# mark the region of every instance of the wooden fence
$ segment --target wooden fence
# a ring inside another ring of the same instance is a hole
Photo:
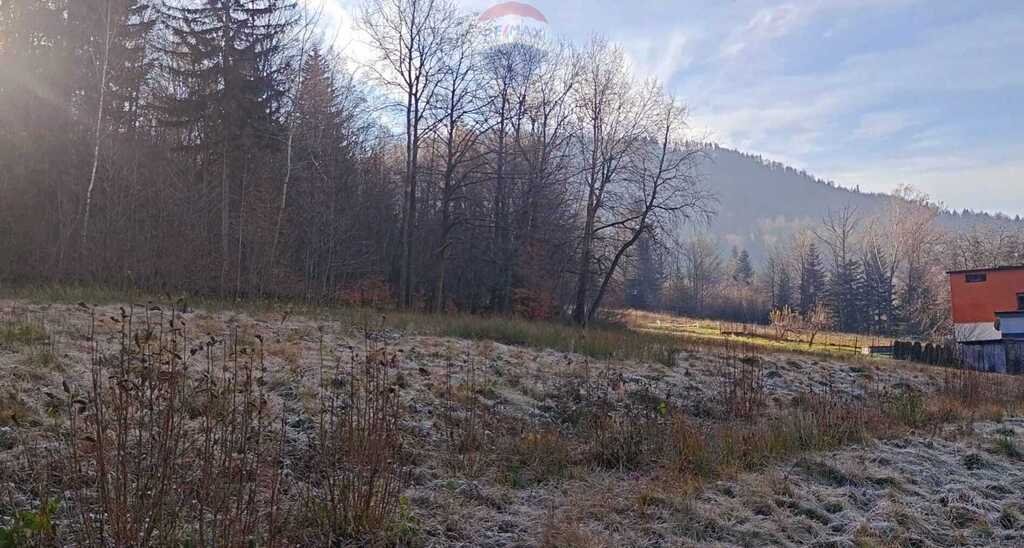
[[[814,345],[841,348],[860,353],[866,348],[875,347],[891,347],[894,343],[894,339],[879,336],[833,332],[821,332],[814,335]],[[777,330],[770,325],[754,324],[720,321],[704,321],[704,325],[713,325],[722,335],[735,335],[775,340],[779,340]],[[784,341],[791,342],[810,343],[812,335],[806,332],[787,332]]]

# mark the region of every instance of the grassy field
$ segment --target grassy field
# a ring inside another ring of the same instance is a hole
[[[823,332],[814,335],[813,342],[810,333],[788,332],[780,339],[776,331],[769,325],[750,324],[684,317],[639,311],[628,310],[614,313],[619,322],[636,330],[653,333],[674,335],[701,340],[729,340],[746,344],[759,345],[771,350],[794,352],[809,352],[828,353],[840,355],[862,354],[865,347],[892,346],[893,338],[834,332]]]
[[[585,330],[563,322],[526,320],[521,318],[457,314],[434,315],[408,311],[332,306],[314,306],[297,302],[268,299],[235,302],[218,298],[122,292],[106,288],[61,285],[23,288],[0,288],[0,295],[30,303],[103,304],[122,302],[173,304],[178,302],[211,311],[244,311],[252,313],[280,314],[282,318],[297,315],[362,325],[369,329],[389,328],[429,335],[493,341],[508,344],[578,353],[600,359],[631,359],[643,361],[668,361],[678,351],[714,347],[754,346],[769,351],[780,351],[823,356],[843,356],[849,359],[859,359],[865,346],[891,345],[892,339],[828,332],[817,335],[814,344],[809,344],[809,335],[790,332],[785,340],[776,340],[770,327],[690,318],[638,311],[612,311],[605,313],[598,323]]]
[[[831,545],[1018,545],[1024,541],[1020,434],[1024,385],[1017,379],[820,352],[798,351],[711,333],[631,331],[618,322],[582,331],[567,325],[454,315],[442,316],[264,303],[234,306],[218,301],[190,302],[181,310],[165,296],[134,305],[116,294],[63,290],[9,292],[0,301],[0,510],[0,539],[17,545],[520,546]]]

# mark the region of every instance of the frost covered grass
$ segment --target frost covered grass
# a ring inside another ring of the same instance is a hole
[[[598,333],[587,353],[541,325],[496,318],[481,329],[452,317],[432,320],[434,327],[361,311],[307,316],[295,310],[210,310],[164,304],[87,306],[8,302],[1,309],[26,308],[60,344],[58,367],[30,368],[28,347],[0,352],[0,382],[12,388],[0,398],[17,407],[16,421],[0,421],[0,528],[56,500],[55,529],[63,542],[107,540],[142,545],[181,541],[201,545],[233,543],[437,546],[445,545],[672,546],[708,543],[869,545],[890,533],[937,541],[919,534],[934,517],[916,512],[932,472],[920,452],[961,452],[949,462],[948,478],[993,473],[1015,462],[1023,389],[1018,379],[884,362],[850,362],[805,354],[772,353],[751,345],[680,346],[665,361],[655,352],[614,349],[619,332]],[[1008,497],[985,507],[948,505],[969,544],[999,544],[1019,522],[1020,510]],[[897,473],[858,471],[846,462],[873,447],[885,448],[886,469],[917,463]]]
[[[22,347],[37,346],[45,343],[49,340],[47,330],[39,323],[25,319],[17,318],[6,318],[0,325],[0,346],[11,347]]]
[[[721,329],[690,320],[649,313],[611,312],[586,330],[564,322],[528,320],[523,318],[452,313],[439,315],[394,309],[328,305],[270,298],[254,298],[235,301],[212,296],[166,293],[162,295],[131,290],[120,291],[109,287],[65,284],[0,288],[0,295],[26,302],[75,304],[81,302],[101,305],[125,302],[159,302],[210,311],[275,316],[283,320],[294,315],[373,328],[390,328],[426,335],[498,342],[504,344],[575,353],[602,360],[614,359],[656,362],[671,366],[679,352],[722,348],[751,347],[763,352],[789,352],[831,358],[840,356],[848,360],[862,360],[855,336],[832,334],[821,339],[839,342],[809,346],[803,341],[777,341],[764,338],[721,333]]]

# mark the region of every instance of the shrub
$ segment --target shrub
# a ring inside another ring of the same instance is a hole
[[[504,469],[498,479],[509,486],[516,488],[524,488],[530,486],[563,479],[568,475],[572,457],[572,448],[567,439],[556,429],[540,429],[533,432],[522,432],[518,435],[508,436],[509,442],[500,447],[503,455]]]
[[[55,544],[55,529],[53,521],[59,505],[56,500],[43,501],[38,511],[31,511],[17,512],[14,516],[13,521],[9,527],[0,527],[0,548],[18,548],[28,546],[42,546]]]
[[[493,441],[491,432],[495,430],[493,423],[495,419],[487,406],[479,400],[479,394],[485,390],[478,384],[477,368],[474,363],[465,368],[462,380],[457,384],[453,384],[455,364],[447,362],[441,417],[445,428],[446,454],[449,466],[455,471],[471,475],[478,474],[484,463],[485,456]]]
[[[775,339],[782,341],[787,340],[788,333],[797,332],[803,328],[803,319],[800,314],[789,306],[781,308],[777,308],[771,311],[769,316],[771,325],[775,333]]]
[[[760,415],[766,405],[766,396],[764,370],[761,360],[755,356],[749,356],[739,359],[731,350],[725,357],[718,397],[723,414],[728,417],[735,418],[749,419]]]
[[[994,452],[1015,460],[1021,460],[1024,456],[1024,455],[1018,447],[1013,439],[1007,436],[999,436],[996,441],[994,448]]]
[[[400,426],[403,415],[399,391],[389,370],[397,370],[397,355],[389,354],[386,347],[368,351],[365,360],[351,358],[349,371],[344,371],[339,358],[326,382],[327,390],[322,394],[315,437],[309,449],[308,484],[302,503],[304,514],[312,523],[314,536],[319,544],[336,545],[345,540],[365,539],[380,535],[394,526],[402,510],[401,493],[409,479],[403,463],[403,440]]]
[[[92,353],[90,386],[81,392],[65,384],[69,430],[63,444],[66,463],[61,490],[67,493],[72,536],[82,545],[180,545],[207,546],[276,545],[287,543],[333,545],[395,534],[407,538],[412,534],[410,513],[399,498],[408,478],[403,464],[400,399],[391,370],[397,369],[396,357],[379,348],[358,361],[353,353],[346,368],[339,359],[331,369],[322,366],[315,427],[309,437],[294,439],[284,417],[272,417],[268,408],[262,335],[240,337],[236,328],[223,337],[211,336],[197,344],[191,342],[176,315],[152,307],[141,318],[134,307],[117,317],[119,346],[113,354]],[[250,339],[256,347],[241,344]]]
[[[594,415],[586,426],[589,443],[589,458],[598,466],[609,469],[624,470],[636,470],[651,460],[651,450],[658,441],[658,419],[646,414],[630,414],[628,415]]]
[[[115,354],[92,353],[91,386],[80,394],[65,384],[70,430],[64,444],[69,464],[64,487],[70,492],[76,531],[83,545],[228,545],[272,543],[278,531],[280,468],[276,465],[278,445],[262,389],[264,371],[261,350],[238,346],[236,333],[222,339],[213,338],[190,348],[172,313],[169,325],[162,311],[146,309],[144,318],[138,318],[134,307],[115,319],[120,326],[120,346]],[[196,372],[195,355],[203,364]]]
[[[917,391],[907,390],[902,390],[888,397],[886,402],[887,410],[899,424],[913,428],[917,428],[923,426],[929,419],[924,395]]]

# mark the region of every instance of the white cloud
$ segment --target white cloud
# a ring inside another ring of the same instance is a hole
[[[789,3],[763,8],[759,10],[743,25],[733,30],[728,38],[722,45],[719,52],[720,57],[724,59],[736,58],[746,51],[763,43],[785,36],[802,27],[816,14],[821,7],[820,2],[805,1],[797,4]]]
[[[816,9],[812,3],[803,3],[800,8],[792,4],[787,4],[763,9],[757,12],[745,28],[745,33],[764,38],[775,38],[783,36],[804,24]]]
[[[675,29],[666,36],[649,36],[639,37],[623,40],[624,47],[633,65],[639,74],[654,77],[663,82],[668,82],[678,73],[692,63],[693,56],[690,50],[692,43],[689,34],[680,29]]]
[[[1008,70],[1013,51],[1024,51],[1024,19],[978,9],[972,19],[917,29],[889,42],[881,41],[864,52],[821,65],[829,56],[812,56],[818,64],[812,72],[790,70],[792,61],[808,57],[781,38],[809,29],[824,37],[823,48],[853,31],[863,10],[892,10],[921,0],[787,0],[768,6],[758,0],[738,0],[731,3],[710,2],[699,21],[658,19],[651,27],[639,15],[625,23],[618,7],[578,14],[585,24],[576,26],[576,39],[585,39],[586,23],[611,32],[624,46],[638,72],[667,81],[690,107],[690,125],[695,135],[704,134],[721,143],[805,169],[845,185],[887,191],[901,183],[913,183],[951,204],[982,208],[985,199],[1004,211],[997,196],[1021,192],[1004,181],[1021,182],[1020,162],[986,156],[985,150],[999,144],[967,138],[962,121],[946,119],[937,98],[1024,88],[1024,71]],[[355,0],[300,0],[306,6],[320,6],[334,23],[338,49],[362,64],[372,59],[372,52],[359,37],[353,17]],[[566,26],[577,6],[532,1]],[[463,0],[464,5],[478,8],[491,4],[486,0]],[[984,189],[985,196],[971,196],[967,188]],[[1024,211],[1024,203],[1012,207]]]
[[[365,36],[359,28],[356,19],[357,8],[354,3],[346,0],[299,0],[300,5],[317,24],[320,37],[326,46],[341,54],[349,61],[357,66],[363,66],[371,62],[374,58],[374,53]]]
[[[681,83],[695,116],[726,144],[752,147],[752,152],[763,152],[767,149],[785,150],[795,154],[845,145],[842,128],[848,118],[861,124],[845,131],[860,138],[880,138],[911,126],[916,122],[911,114],[918,106],[877,111],[878,105],[920,97],[930,98],[939,90],[948,93],[992,90],[1010,86],[1024,86],[1024,71],[1006,71],[999,57],[1013,47],[1024,48],[1024,22],[985,20],[933,31],[923,43],[900,49],[860,55],[846,60],[830,70],[797,76],[767,75],[749,79],[718,71]],[[796,142],[815,132],[824,139],[819,146]]]
[[[861,117],[859,125],[854,133],[857,137],[872,140],[890,136],[909,128],[914,124],[909,113],[902,111],[880,111],[865,114]]]

